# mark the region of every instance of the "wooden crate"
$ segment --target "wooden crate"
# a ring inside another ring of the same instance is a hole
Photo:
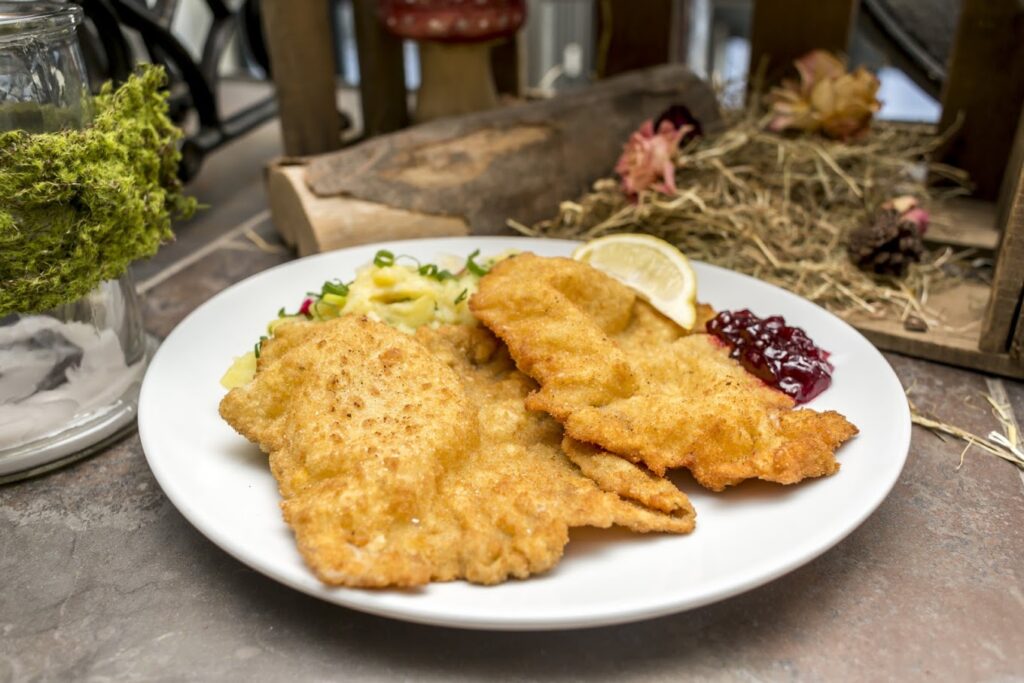
[[[937,152],[940,160],[967,170],[975,184],[974,197],[935,211],[928,237],[934,242],[973,247],[993,255],[995,268],[992,284],[967,282],[928,303],[942,313],[949,330],[910,331],[897,321],[877,320],[854,314],[847,319],[881,348],[1015,378],[1024,378],[1024,321],[1020,315],[1024,298],[1024,85],[1024,7],[1016,0],[962,0],[961,12],[942,98],[941,131],[960,126],[947,145]],[[769,80],[778,79],[794,59],[816,48],[846,52],[857,8],[857,0],[755,0],[751,47],[751,69],[764,68]]]
[[[1017,0],[964,0],[943,98],[942,130],[962,121],[959,129],[939,158],[969,171],[976,184],[975,197],[935,211],[928,237],[943,244],[975,247],[991,254],[996,264],[992,285],[969,282],[929,302],[942,310],[948,329],[913,332],[897,322],[850,316],[848,320],[881,348],[1016,378],[1024,378],[1024,173],[1024,9]],[[368,190],[387,167],[414,156],[408,150],[445,149],[482,130],[517,130],[537,112],[557,118],[564,103],[535,104],[516,113],[485,112],[455,121],[443,121],[384,136],[324,157],[299,160],[300,166],[274,164],[269,171],[271,210],[282,234],[306,253],[371,240],[418,234],[458,234],[496,231],[505,223],[498,215],[464,219],[451,194],[414,184]],[[327,34],[324,3],[319,0],[276,14],[267,29],[277,82],[286,85],[279,94],[288,155],[319,154],[337,148],[337,115],[329,103],[332,85],[330,60],[324,57]],[[796,58],[815,48],[846,52],[857,10],[857,0],[755,0],[751,46],[751,66],[766,64],[768,80],[779,78]],[[355,0],[360,56],[373,75],[362,88],[364,121],[370,135],[400,128],[407,121],[398,42],[385,36],[374,15],[375,0]],[[552,196],[549,213],[560,198],[572,197],[585,189],[584,173],[566,188],[553,182],[542,190],[503,190],[511,178],[531,177],[520,172],[480,177],[481,188],[510,200],[533,203]],[[573,159],[594,173],[606,173],[625,134],[614,137],[608,113],[587,139],[611,141],[613,148],[583,160],[556,145],[537,152],[556,159],[555,167],[567,169]],[[654,70],[621,76],[626,81],[604,82],[586,97],[615,97],[616,87],[670,94],[671,86],[657,83],[671,75],[676,88],[684,77]],[[606,73],[637,66],[635,44],[621,38],[609,50]],[[602,4],[628,21],[610,33],[644,37],[628,17],[638,16],[626,0]],[[644,11],[671,17],[672,2],[658,0]],[[642,64],[661,59],[668,47],[644,53]],[[703,102],[710,97],[694,83],[690,95]],[[672,21],[643,21],[653,32]],[[273,58],[293,54],[299,45],[307,59]],[[311,108],[308,92],[316,89],[323,94]],[[502,202],[490,201],[481,209],[500,210]],[[374,232],[374,226],[387,224],[390,230]],[[452,188],[461,187],[462,179],[454,178]]]

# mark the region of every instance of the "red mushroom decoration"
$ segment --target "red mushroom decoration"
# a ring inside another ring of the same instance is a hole
[[[421,70],[421,86],[418,94],[415,118],[419,121],[482,110],[496,106],[497,96],[490,64],[490,48],[498,39],[510,37],[521,27],[525,18],[524,0],[380,0],[381,18],[387,30],[400,38],[418,41]]]

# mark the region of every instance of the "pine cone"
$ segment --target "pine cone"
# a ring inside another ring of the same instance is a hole
[[[877,215],[874,223],[866,225],[851,233],[848,242],[848,251],[853,262],[861,269],[883,275],[902,276],[909,263],[920,261],[923,251],[921,223],[906,211],[902,212],[895,207],[883,205]]]

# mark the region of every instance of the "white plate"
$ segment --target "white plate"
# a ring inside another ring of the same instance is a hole
[[[842,467],[837,475],[788,487],[750,481],[719,495],[705,491],[688,478],[681,483],[698,511],[697,530],[689,536],[643,535],[588,529],[574,531],[561,564],[545,575],[486,588],[456,581],[409,591],[326,588],[307,570],[279,513],[277,489],[263,455],[218,418],[217,406],[224,392],[218,381],[233,357],[250,348],[282,305],[293,307],[326,279],[352,277],[356,268],[370,261],[380,244],[327,253],[291,262],[256,275],[215,296],[187,317],[162,344],[146,374],[140,400],[139,431],[149,465],[169,499],[197,529],[234,557],[271,578],[315,597],[362,611],[416,622],[473,628],[513,630],[587,627],[640,620],[701,606],[759,586],[817,557],[849,534],[880,504],[896,481],[907,455],[910,437],[910,414],[900,382],[878,351],[853,328],[826,311],[790,293],[748,277],[696,262],[700,298],[722,310],[748,307],[761,316],[780,313],[831,352],[835,370],[833,386],[810,405],[817,409],[838,409],[862,431],[838,452]],[[391,251],[432,261],[442,254],[467,255],[478,247],[486,255],[513,248],[545,255],[569,255],[576,243],[559,240],[471,237],[387,243]]]

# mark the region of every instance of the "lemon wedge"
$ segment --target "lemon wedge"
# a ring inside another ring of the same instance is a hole
[[[629,286],[661,313],[689,331],[695,323],[697,281],[693,268],[685,255],[670,243],[650,235],[627,233],[598,238],[578,247],[573,254],[574,259],[584,262]]]

